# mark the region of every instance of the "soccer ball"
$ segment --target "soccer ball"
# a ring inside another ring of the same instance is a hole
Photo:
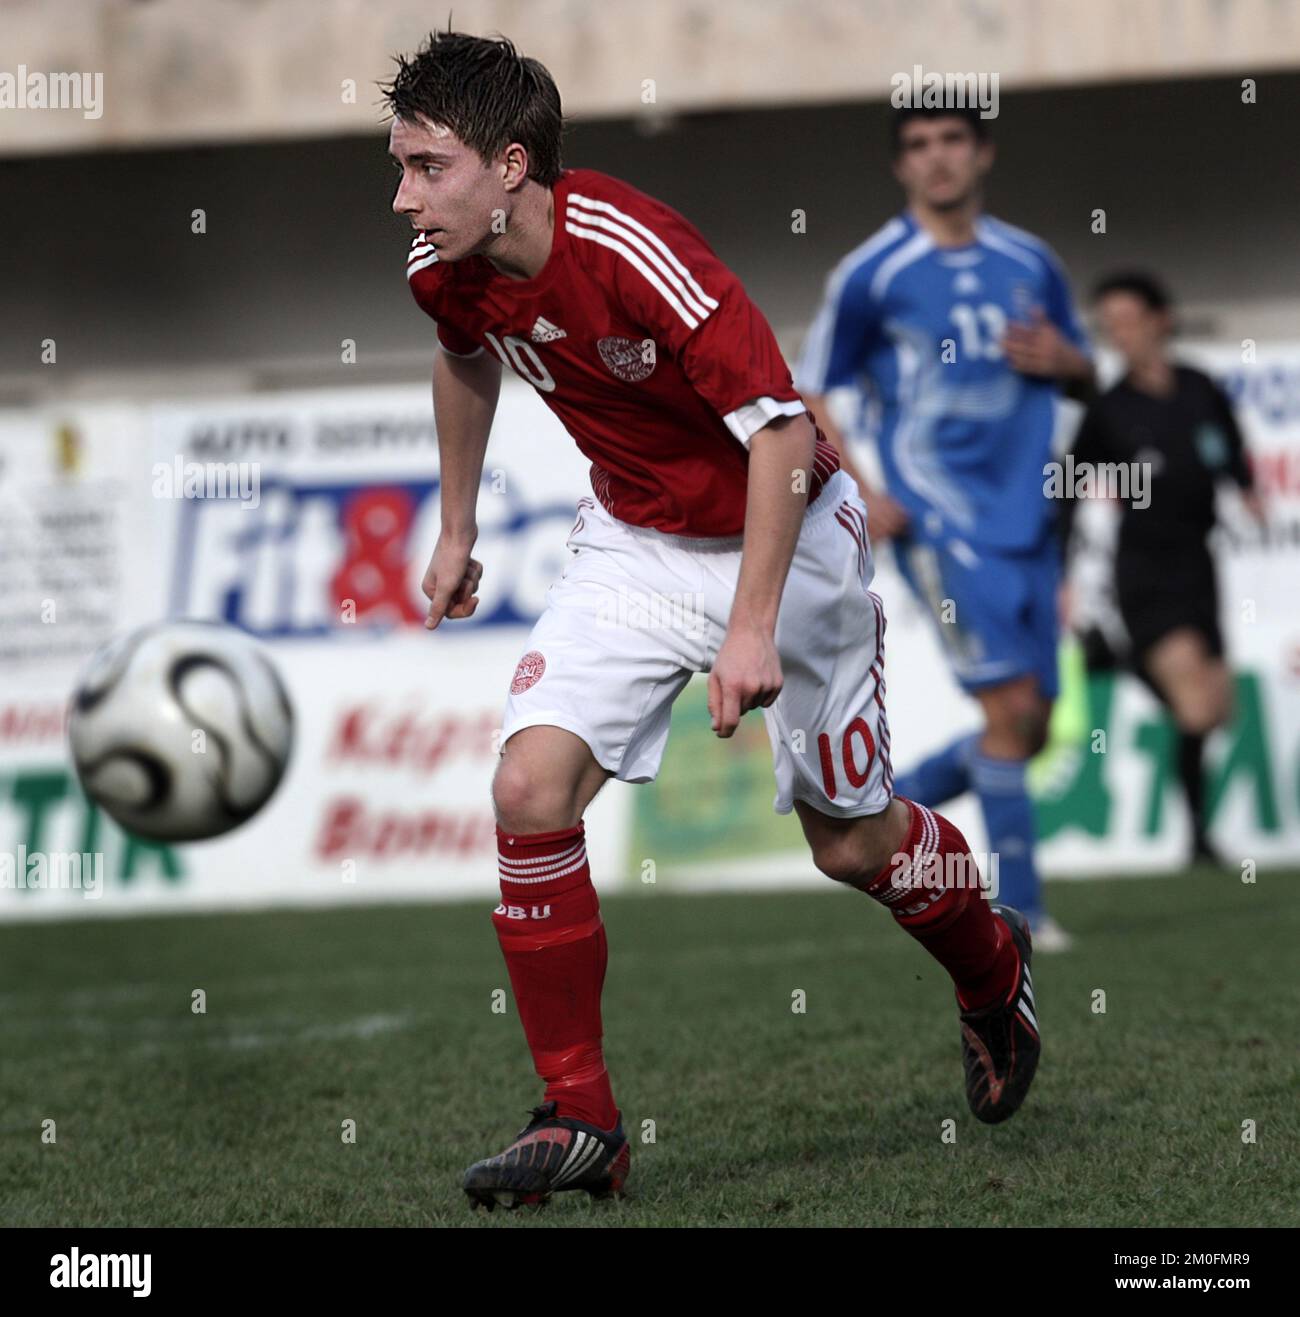
[[[178,621],[147,626],[112,640],[94,654],[70,700],[68,731],[73,761],[86,793],[129,832],[158,841],[191,841],[221,835],[252,817],[269,799],[282,777],[291,750],[293,715],[283,684],[262,648],[242,631],[221,623]]]

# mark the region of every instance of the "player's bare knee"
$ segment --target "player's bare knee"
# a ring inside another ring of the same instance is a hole
[[[981,751],[991,758],[1013,760],[1030,758],[1043,748],[1047,739],[1047,721],[1032,715],[1027,715],[1020,719],[1013,719],[996,726],[990,726],[981,741]]]
[[[498,766],[492,782],[492,801],[497,818],[502,827],[510,828],[516,826],[516,820],[527,811],[532,798],[530,774],[506,757]]]
[[[1039,753],[1047,744],[1049,717],[1039,709],[1022,713],[1017,723],[1017,730],[1022,758],[1030,758]]]
[[[502,760],[493,779],[492,790],[493,803],[499,825],[504,829],[525,835],[576,826],[576,793],[572,786],[537,771],[535,766],[521,758],[513,758],[507,755]]]
[[[1038,753],[1046,745],[1051,706],[1033,692],[1009,694],[987,711],[988,723],[982,746],[985,753],[1000,758],[1027,759]]]

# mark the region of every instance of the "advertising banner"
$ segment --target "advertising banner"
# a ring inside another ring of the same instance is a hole
[[[0,862],[0,918],[354,901],[439,899],[497,892],[491,789],[505,691],[551,583],[562,569],[577,499],[588,492],[587,463],[531,389],[507,374],[479,497],[477,557],[486,565],[476,616],[427,632],[421,583],[438,531],[438,453],[427,386],[360,388],[148,405],[102,404],[0,415]],[[182,847],[130,838],[85,799],[69,763],[63,726],[68,698],[89,654],[110,636],[168,616],[226,620],[263,640],[284,678],[296,713],[295,750],[286,780],[260,816],[223,838]],[[1269,515],[1262,530],[1227,496],[1215,542],[1226,640],[1237,693],[1235,722],[1208,743],[1211,829],[1224,852],[1263,864],[1300,862],[1300,344],[1262,349],[1249,361],[1238,347],[1196,347],[1183,354],[1221,379],[1234,401]],[[685,888],[818,882],[795,819],[774,815],[769,743],[759,714],[749,715],[729,743],[712,736],[701,677],[680,698],[660,779],[637,789],[611,782],[586,820],[594,875],[605,890],[653,882]],[[1076,648],[1066,645],[1053,743],[1033,768],[1045,872],[1064,876],[1176,869],[1186,851],[1186,820],[1169,757],[1172,727],[1147,691],[1127,674],[1086,674]],[[880,548],[875,586],[889,614],[885,667],[895,766],[900,770],[979,722],[977,707],[953,683],[931,625]],[[946,810],[978,850],[986,846],[977,807],[967,799]]]

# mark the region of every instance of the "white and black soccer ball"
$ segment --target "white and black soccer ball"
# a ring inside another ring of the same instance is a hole
[[[112,640],[94,654],[72,696],[67,723],[73,762],[86,793],[128,831],[158,841],[194,841],[222,834],[251,818],[268,801],[284,774],[292,744],[293,714],[284,686],[263,648],[242,630],[219,622],[179,621],[150,625]]]

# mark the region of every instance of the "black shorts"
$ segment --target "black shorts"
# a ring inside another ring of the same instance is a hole
[[[1145,651],[1176,629],[1190,628],[1204,635],[1210,653],[1219,658],[1225,652],[1218,618],[1219,608],[1217,581],[1213,560],[1205,544],[1197,542],[1176,553],[1164,553],[1159,558],[1123,551],[1116,557],[1116,596],[1121,616],[1132,642],[1132,660],[1139,663]]]

